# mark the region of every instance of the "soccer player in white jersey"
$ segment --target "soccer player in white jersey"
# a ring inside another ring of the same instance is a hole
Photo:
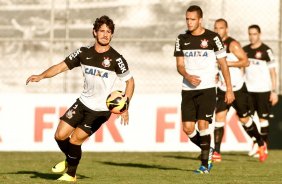
[[[225,57],[226,57],[226,52],[219,35],[203,27],[202,26],[203,13],[200,7],[193,5],[188,8],[186,12],[186,22],[188,30],[185,34],[180,34],[176,40],[174,55],[176,57],[177,69],[180,75],[183,76],[181,112],[182,117],[183,131],[187,134],[191,141],[201,149],[201,166],[194,172],[200,174],[209,174],[212,165],[209,163],[210,143],[210,132],[208,128],[212,120],[216,103],[216,75],[218,72],[218,64],[220,66],[227,85],[227,90],[225,96],[225,102],[229,104],[234,100],[234,95],[232,89],[229,72]],[[196,121],[198,124],[199,133],[195,127]]]
[[[134,80],[129,70],[126,60],[115,50],[110,46],[110,42],[114,33],[115,26],[112,20],[107,16],[101,16],[99,19],[98,17],[93,25],[93,35],[95,39],[94,46],[82,47],[64,59],[64,61],[52,66],[41,74],[37,75],[32,75],[27,79],[26,84],[30,82],[38,82],[43,79],[52,77],[58,74],[80,66],[84,77],[84,89],[81,95],[60,119],[55,135],[55,139],[59,147],[66,157],[64,161],[57,163],[52,169],[53,172],[58,173],[66,171],[58,180],[67,181],[76,181],[76,170],[82,155],[81,144],[89,137],[98,130],[101,125],[108,120],[111,114],[107,108],[106,103],[106,98],[111,92],[113,86],[117,78],[119,78],[126,83],[126,86],[124,95],[130,100],[134,91]],[[129,119],[128,110],[121,115],[121,123],[127,126]]]
[[[250,66],[246,68],[246,77],[245,79],[248,91],[249,91],[253,114],[256,110],[259,119],[261,130],[261,134],[265,142],[268,143],[269,124],[269,120],[271,112],[271,106],[274,106],[278,101],[277,87],[277,83],[276,62],[271,48],[262,42],[260,37],[261,35],[261,28],[257,25],[250,25],[248,28],[248,32],[250,44],[247,45],[243,48],[246,53],[248,58],[250,62]],[[255,149],[249,153],[250,156],[256,154],[257,150]],[[253,147],[257,149],[256,142]]]
[[[219,80],[217,94],[217,100],[215,122],[214,138],[215,144],[215,150],[213,156],[213,161],[217,162],[221,161],[221,157],[220,150],[221,143],[224,132],[224,127],[226,120],[227,113],[231,105],[236,111],[239,119],[247,133],[252,137],[253,136],[258,140],[260,152],[259,158],[262,163],[266,159],[266,155],[264,153],[264,142],[260,134],[256,125],[251,118],[250,109],[248,102],[248,92],[245,85],[244,80],[244,68],[250,65],[247,57],[239,42],[234,39],[228,35],[228,22],[224,19],[217,19],[214,24],[214,28],[215,32],[219,34],[225,46],[227,54],[227,64],[229,68],[231,78],[231,82],[235,97],[235,99],[231,104],[227,104],[224,100],[224,96],[226,89],[226,84],[222,75],[222,70],[219,71]]]

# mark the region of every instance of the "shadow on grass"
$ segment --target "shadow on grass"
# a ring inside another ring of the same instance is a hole
[[[25,175],[23,174],[31,175],[30,178],[40,178],[48,180],[55,180],[59,178],[62,174],[56,174],[48,173],[44,173],[33,171],[16,171],[18,172],[4,173],[7,174],[18,174]],[[88,177],[83,175],[77,174],[77,178],[80,179],[81,179],[90,178]]]
[[[151,165],[147,164],[133,163],[125,163],[109,162],[99,162],[106,165],[116,166],[127,167],[132,167],[148,169],[154,169],[167,170],[171,170],[188,171],[194,171],[192,170],[183,169],[172,167],[167,167],[159,165]]]
[[[171,158],[183,160],[200,160],[200,156],[194,156],[196,157],[189,156],[191,157],[187,156],[181,156],[177,155],[179,156],[173,155],[166,155],[161,157],[167,158]]]

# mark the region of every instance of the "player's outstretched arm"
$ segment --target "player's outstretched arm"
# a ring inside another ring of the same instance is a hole
[[[63,61],[58,64],[52,66],[46,70],[42,73],[38,75],[31,75],[26,81],[26,85],[30,82],[38,82],[43,79],[46,78],[50,78],[54,76],[67,70],[68,70],[68,67],[64,61]]]
[[[126,81],[126,83],[125,96],[129,98],[129,102],[130,101],[133,95],[135,86],[134,79],[132,76],[130,79]],[[129,117],[128,110],[126,111],[125,112],[121,114],[121,124],[128,125],[129,119]]]

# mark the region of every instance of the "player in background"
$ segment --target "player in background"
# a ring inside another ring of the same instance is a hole
[[[55,135],[55,139],[59,147],[66,157],[64,161],[57,163],[52,169],[53,172],[58,173],[66,171],[58,180],[67,181],[76,181],[76,170],[82,155],[81,144],[88,138],[99,129],[102,124],[108,120],[111,114],[107,108],[106,103],[106,98],[110,93],[117,78],[119,78],[126,83],[125,96],[131,99],[134,89],[134,80],[129,70],[126,60],[115,50],[109,45],[114,32],[115,26],[112,20],[107,16],[103,16],[97,19],[93,25],[93,35],[95,39],[95,42],[93,46],[83,47],[71,54],[58,64],[54,65],[39,75],[32,75],[27,79],[26,84],[30,82],[38,82],[43,79],[53,77],[58,74],[74,68],[75,67],[81,67],[84,78],[84,89],[81,95],[60,119]],[[128,110],[121,115],[121,123],[127,126],[129,119]]]
[[[226,57],[226,52],[219,35],[209,30],[202,27],[203,13],[200,7],[193,5],[188,8],[186,12],[186,22],[188,30],[184,34],[180,34],[176,39],[174,55],[176,57],[177,69],[178,73],[183,76],[182,91],[182,99],[181,108],[183,131],[187,134],[191,141],[201,149],[201,166],[194,172],[200,174],[209,174],[212,165],[209,161],[211,161],[212,151],[210,151],[210,144],[211,138],[210,136],[209,125],[212,121],[216,103],[216,75],[218,72],[218,64],[219,64],[226,82],[227,88],[225,96],[225,102],[229,104],[234,100],[234,95],[232,89],[229,72],[225,57]],[[196,129],[194,124],[198,123],[198,132]]]
[[[271,48],[262,42],[260,37],[261,35],[261,28],[257,25],[250,25],[248,28],[248,32],[250,44],[247,45],[243,48],[246,53],[248,58],[250,62],[250,66],[245,69],[246,77],[245,79],[248,91],[249,91],[253,115],[256,111],[259,118],[260,126],[261,127],[260,132],[267,145],[269,141],[268,137],[269,131],[269,120],[271,112],[271,106],[274,106],[278,101],[277,87],[277,83],[276,62]],[[251,156],[257,154],[257,139],[253,146],[253,150],[250,151],[249,155]],[[267,155],[268,153],[266,148]]]
[[[220,150],[221,143],[224,132],[224,127],[226,120],[227,113],[231,106],[236,110],[239,120],[242,124],[246,132],[252,137],[254,136],[258,141],[259,147],[260,161],[262,162],[266,159],[266,155],[264,153],[264,143],[256,125],[252,120],[248,100],[248,92],[244,80],[244,68],[249,66],[249,62],[247,57],[239,42],[234,39],[228,35],[228,22],[224,19],[217,19],[214,24],[214,31],[219,34],[223,42],[226,49],[227,55],[227,64],[229,68],[231,78],[231,82],[235,97],[235,100],[231,104],[227,104],[224,100],[224,96],[226,91],[226,84],[222,75],[222,70],[219,71],[219,80],[217,94],[217,100],[215,122],[214,139],[215,137],[215,150],[213,156],[213,161],[217,162],[221,161],[221,157]]]

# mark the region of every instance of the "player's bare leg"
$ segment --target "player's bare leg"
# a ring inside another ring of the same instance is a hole
[[[74,130],[74,128],[67,123],[61,120],[59,123],[59,124],[55,133],[55,139],[58,145],[61,150],[65,155],[67,157],[68,150],[69,144],[70,136]],[[52,172],[56,173],[60,173],[65,171],[68,165],[66,159],[57,164],[52,168]]]
[[[68,167],[66,173],[65,173],[57,180],[70,181],[76,181],[76,171],[80,160],[82,155],[81,144],[90,136],[85,131],[79,128],[76,128],[71,136],[69,143],[67,158],[66,160],[68,164]]]

